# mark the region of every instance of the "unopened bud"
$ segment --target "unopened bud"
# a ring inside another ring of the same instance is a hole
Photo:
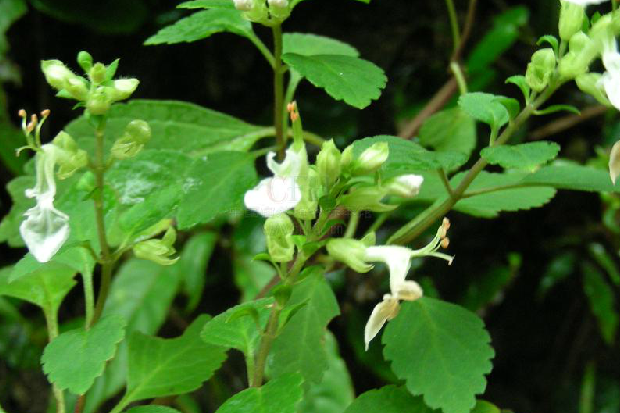
[[[528,64],[526,72],[526,80],[531,89],[537,92],[541,91],[547,87],[550,77],[553,73],[556,63],[556,58],[553,49],[549,48],[537,50],[532,56],[531,62]]]
[[[360,212],[365,210],[375,212],[386,212],[391,211],[397,207],[394,205],[387,205],[380,202],[387,194],[387,189],[376,187],[364,187],[362,188],[357,188],[340,198],[340,204],[353,212]]]
[[[609,164],[608,163],[609,168],[609,172],[612,183],[615,185],[616,178],[620,175],[620,140],[613,145],[611,150]]]
[[[359,158],[355,161],[354,172],[359,174],[370,173],[374,172],[379,169],[388,158],[389,154],[389,145],[385,142],[377,142],[370,147],[363,151]]]
[[[424,178],[419,175],[412,174],[408,175],[404,175],[391,179],[386,185],[389,194],[399,196],[405,198],[411,198],[417,195],[423,182]]]
[[[341,154],[332,140],[323,143],[322,148],[317,157],[316,162],[316,166],[319,178],[324,188],[330,188],[339,179],[340,173],[340,162]]]
[[[149,124],[143,120],[136,119],[132,121],[127,125],[123,134],[114,144],[111,150],[113,156],[118,159],[127,159],[136,156],[143,148],[146,143],[150,140],[151,134],[151,130]]]
[[[574,34],[569,41],[569,52],[560,60],[558,69],[561,76],[566,79],[573,79],[587,72],[592,61],[597,57],[598,49],[594,41],[587,35],[581,31]]]
[[[80,149],[75,141],[68,133],[61,131],[54,139],[52,143],[58,149],[56,161],[59,166],[58,173],[58,177],[61,179],[65,179],[71,176],[78,170],[85,167],[88,162],[88,157],[86,152]]]
[[[599,102],[604,105],[609,106],[611,105],[603,86],[602,81],[602,75],[598,73],[586,73],[578,76],[575,80],[577,85],[579,89],[595,98]]]
[[[340,160],[340,165],[343,170],[348,168],[352,164],[353,160],[353,145],[349,145],[342,153]]]
[[[268,0],[268,3],[270,7],[275,8],[287,8],[288,6],[288,1],[286,0]]]
[[[562,40],[567,41],[576,33],[582,29],[585,16],[585,11],[583,5],[576,4],[573,2],[565,0],[560,0],[561,5],[559,21],[559,35]]]
[[[288,215],[281,213],[268,218],[265,222],[264,227],[269,253],[273,262],[288,262],[293,259],[295,247],[292,236],[294,232],[294,224]]]
[[[88,74],[91,81],[96,84],[100,84],[104,82],[106,78],[106,68],[104,64],[98,62],[93,65]]]
[[[47,82],[54,88],[58,90],[62,90],[66,88],[65,87],[69,79],[76,77],[77,76],[70,71],[61,61],[57,60],[46,60],[41,62],[41,67]]]
[[[253,4],[253,0],[233,0],[235,8],[238,10],[246,12],[252,10]]]
[[[151,239],[139,242],[133,247],[134,253],[136,257],[152,261],[160,265],[173,265],[178,261],[179,257],[173,258],[169,258],[176,253],[176,251],[173,245],[176,240],[176,232],[174,227],[169,227],[162,239]]]
[[[86,107],[89,112],[94,115],[104,115],[109,109],[112,103],[110,98],[106,92],[104,88],[100,87],[94,92],[90,94],[86,103]]]
[[[68,79],[65,85],[65,89],[71,96],[77,100],[84,101],[88,99],[89,91],[85,79],[75,76],[75,77]]]
[[[317,172],[312,168],[305,168],[305,174],[303,174],[298,177],[297,182],[301,190],[301,199],[294,209],[294,216],[299,219],[310,220],[315,218],[319,202],[319,197],[321,184],[320,184]]]
[[[87,52],[85,51],[80,51],[77,57],[77,61],[80,66],[85,72],[89,72],[91,69],[93,65],[93,59],[91,55]]]
[[[359,273],[365,273],[371,270],[374,267],[365,261],[366,253],[366,245],[361,241],[352,239],[336,238],[328,241],[326,248],[330,256],[336,260],[344,263]]]
[[[133,78],[128,79],[123,79],[115,80],[114,83],[111,94],[112,101],[114,102],[127,99],[134,93],[139,84],[139,80]]]

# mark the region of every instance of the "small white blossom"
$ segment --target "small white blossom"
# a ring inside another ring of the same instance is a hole
[[[603,41],[603,49],[602,58],[606,71],[606,73],[602,76],[601,81],[609,100],[616,108],[620,110],[620,55],[615,37],[611,35]]]
[[[566,0],[566,1],[580,6],[584,6],[596,4],[600,4],[609,0]]]
[[[59,149],[50,143],[42,146],[36,157],[36,183],[35,187],[26,191],[27,197],[36,199],[36,205],[25,212],[26,218],[20,226],[20,233],[30,251],[38,262],[48,262],[58,251],[67,239],[70,231],[68,215],[56,209],[53,204],[56,191],[54,176],[54,169]]]
[[[296,151],[290,147],[286,152],[285,160],[279,165],[275,160],[275,152],[269,152],[267,156],[267,166],[275,176],[264,179],[254,188],[246,192],[244,202],[247,208],[259,213],[265,217],[270,217],[277,214],[282,213],[294,208],[301,200],[301,191],[297,181],[302,167],[305,160],[305,151]]]
[[[404,198],[411,198],[417,195],[419,192],[424,179],[422,176],[413,174],[397,176],[386,185],[390,192],[392,194],[400,196]]]
[[[251,0],[233,0],[236,9],[242,11],[251,11],[253,7],[253,1]]]

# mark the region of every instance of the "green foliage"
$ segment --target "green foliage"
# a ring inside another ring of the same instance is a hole
[[[224,32],[230,32],[245,37],[250,38],[254,36],[251,24],[248,20],[243,19],[240,12],[235,9],[215,8],[216,9],[205,10],[197,12],[176,22],[172,25],[162,29],[157,33],[146,40],[144,45],[173,44],[187,42],[192,42],[207,38],[214,34]]]
[[[616,335],[618,330],[619,318],[618,311],[615,307],[617,305],[614,292],[610,285],[606,282],[600,271],[595,267],[585,261],[582,265],[584,289],[591,311],[597,319],[601,334],[605,342],[610,346],[614,344]]]
[[[334,99],[341,100],[354,107],[362,109],[369,105],[371,101],[379,98],[381,91],[386,85],[387,79],[382,69],[370,62],[350,55],[317,55],[304,55],[293,53],[286,53],[283,57],[284,62],[301,75],[309,80],[312,84],[325,90]]]
[[[329,366],[329,361],[324,340],[327,325],[333,318],[339,314],[339,307],[332,290],[325,280],[322,268],[313,267],[307,270],[308,274],[294,289],[287,307],[291,308],[305,303],[289,320],[273,343],[269,368],[273,377],[279,377],[289,373],[298,372],[302,374],[306,387],[320,382],[323,375]]]
[[[19,232],[19,226],[23,219],[23,215],[28,208],[32,206],[32,201],[25,196],[25,190],[34,187],[34,179],[29,176],[25,176],[15,178],[7,184],[7,189],[12,201],[12,207],[8,214],[3,217],[0,223],[0,242],[8,242],[9,246],[14,247],[22,247],[24,243]]]
[[[503,145],[486,148],[482,150],[481,155],[484,158],[491,164],[499,165],[507,169],[521,169],[535,171],[536,167],[552,160],[557,156],[560,150],[560,146],[553,142],[541,141],[514,145]]]
[[[341,55],[355,57],[359,57],[359,52],[353,47],[341,41],[328,37],[305,33],[285,33],[283,36],[283,54],[292,53],[303,56],[322,55]]]
[[[131,408],[124,413],[179,413],[178,410],[173,409],[169,407],[164,406],[152,405],[142,406]]]
[[[5,34],[10,26],[27,12],[26,2],[23,0],[7,0],[0,3],[0,61],[8,50],[9,46]]]
[[[238,393],[226,401],[215,413],[254,413],[258,412],[281,413],[296,413],[296,407],[301,399],[303,394],[302,387],[302,377],[298,374],[289,374],[273,379],[261,387],[257,388],[249,388]]]
[[[106,362],[114,356],[118,343],[124,338],[126,322],[121,316],[110,316],[102,319],[88,330],[83,328],[62,333],[46,346],[42,359],[43,368],[50,381],[62,389],[67,389],[75,394],[84,394],[92,385],[96,377],[100,376],[103,372]]]
[[[404,302],[397,317],[388,323],[383,335],[384,356],[392,362],[392,369],[398,377],[405,380],[408,390],[415,395],[422,395],[427,406],[441,409],[446,413],[467,413],[474,407],[476,400],[475,395],[483,393],[486,386],[485,376],[492,370],[491,358],[495,355],[489,344],[490,338],[482,321],[472,313],[462,308],[449,303],[429,298],[422,298],[413,302]]]
[[[391,385],[374,390],[369,391],[364,393],[354,400],[352,404],[345,410],[345,413],[364,413],[378,411],[385,413],[432,413],[436,411],[426,406],[421,397],[414,397],[404,388]]]
[[[568,163],[558,163],[547,166],[541,168],[533,174],[526,176],[522,181],[523,184],[553,186],[558,189],[564,189],[586,191],[597,191],[602,192],[615,190],[610,180],[608,171],[592,167]]]
[[[270,308],[273,303],[273,299],[268,298],[253,301],[235,306],[223,313],[218,315],[206,323],[201,333],[201,337],[206,343],[225,348],[234,348],[240,350],[249,357],[253,356],[254,352],[270,314],[271,310]]]
[[[463,94],[458,101],[459,107],[476,120],[488,124],[492,130],[496,131],[502,126],[508,122],[510,118],[509,113],[505,106],[500,102],[500,96],[479,92]]]
[[[462,153],[451,151],[428,151],[418,144],[397,137],[384,135],[359,140],[355,141],[353,149],[354,156],[358,157],[366,149],[378,142],[387,142],[389,147],[389,156],[387,160],[380,169],[381,173],[387,178],[414,172],[428,170],[435,170],[441,168],[448,170],[452,170],[465,163],[468,158]]]
[[[195,9],[200,8],[216,8],[235,9],[234,4],[232,0],[195,0],[191,1],[187,1],[178,5],[177,8]]]
[[[427,119],[420,129],[418,137],[421,145],[440,151],[455,151],[463,153],[469,158],[476,145],[476,125],[472,118],[459,108],[451,108],[437,113]]]
[[[181,337],[173,339],[164,339],[148,336],[138,332],[133,332],[129,338],[129,354],[127,388],[127,392],[124,398],[126,402],[185,393],[195,390],[217,370],[225,359],[224,349],[204,343],[200,337],[200,332],[208,320],[208,316],[201,316],[192,323]]]

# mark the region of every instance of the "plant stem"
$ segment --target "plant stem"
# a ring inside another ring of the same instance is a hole
[[[92,272],[87,274],[82,274],[83,285],[85,301],[85,328],[88,329],[92,325],[92,321],[94,316],[95,302],[94,297],[93,276]]]
[[[453,39],[453,49],[455,53],[458,50],[460,45],[460,33],[458,21],[456,11],[454,5],[453,0],[445,0],[448,11],[450,22]]]
[[[57,309],[44,309],[44,315],[45,315],[48,334],[48,338],[49,342],[50,342],[58,336],[58,326]],[[53,393],[57,403],[57,413],[65,413],[65,403],[64,392],[54,384],[52,384]]]
[[[450,197],[453,197],[454,195],[453,191],[446,174],[443,168],[441,168],[437,170],[439,176],[447,192]]]
[[[424,212],[401,228],[388,239],[387,244],[402,244],[409,243],[420,235],[435,222],[445,216],[462,197],[469,186],[488,163],[482,156],[473,166],[459,184],[453,191],[453,195],[442,202],[438,201],[425,210]],[[509,124],[495,141],[492,146],[506,143],[518,129],[557,89],[562,83],[555,78],[555,82],[550,85],[533,103],[527,105],[514,120]]]
[[[275,59],[272,53],[258,37],[254,35],[250,36],[249,35],[249,40],[254,44],[270,65],[273,69],[275,66]]]
[[[359,212],[351,212],[351,216],[344,235],[344,238],[351,238],[353,237],[358,226],[359,220],[360,217]]]
[[[278,156],[281,161],[284,157],[284,151],[286,143],[286,138],[284,135],[284,119],[283,115],[284,107],[284,87],[283,83],[284,77],[284,73],[282,61],[283,39],[281,25],[276,25],[272,27],[274,43],[274,59],[275,57],[274,72],[274,124],[276,131],[276,145],[278,149]]]
[[[451,70],[458,83],[459,89],[461,95],[468,93],[468,89],[464,74],[463,73],[461,67],[457,62],[453,61],[450,65]]]

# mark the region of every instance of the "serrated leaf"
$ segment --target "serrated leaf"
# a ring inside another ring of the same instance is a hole
[[[289,373],[298,372],[302,374],[306,386],[319,383],[329,365],[325,347],[324,338],[327,326],[331,319],[339,314],[339,307],[332,290],[325,280],[322,268],[315,268],[300,282],[295,286],[287,307],[293,307],[300,303],[307,301],[291,318],[274,341],[270,355],[269,366],[272,377],[279,377]]]
[[[135,331],[129,338],[129,356],[126,401],[130,402],[150,398],[187,393],[196,389],[201,386],[203,382],[210,378],[226,358],[224,349],[204,343],[200,337],[200,332],[207,321],[209,317],[202,315],[190,325],[181,337],[170,339],[151,337]]]
[[[177,291],[181,275],[176,265],[171,267],[163,267],[149,261],[134,259],[130,259],[123,264],[115,275],[103,313],[104,316],[118,315],[127,320],[127,333],[128,337],[133,331],[138,331],[148,335],[155,334],[164,322]],[[84,412],[94,412],[100,403],[118,393],[126,382],[128,351],[126,340],[120,343],[115,357],[108,364],[103,375],[96,380],[94,385],[89,391]]]
[[[355,48],[344,42],[328,37],[305,33],[285,33],[283,36],[283,53],[293,53],[304,56],[321,55],[343,55],[355,57],[359,57],[359,53]]]
[[[548,162],[556,158],[560,150],[560,146],[556,142],[541,141],[514,145],[503,145],[485,148],[481,152],[481,156],[486,159],[489,163],[502,166],[507,169],[521,169],[534,171],[537,166]]]
[[[583,262],[582,267],[584,276],[583,281],[585,294],[588,299],[589,306],[592,313],[596,318],[602,336],[605,342],[612,347],[614,343],[620,320],[619,319],[618,312],[615,307],[616,303],[614,291],[597,268],[586,262]]]
[[[117,344],[122,340],[125,334],[126,321],[121,316],[108,316],[100,320],[88,330],[82,329],[73,330],[63,333],[50,342],[46,347],[42,357],[43,369],[49,380],[61,389],[67,389],[75,394],[84,394],[92,385],[95,379],[103,373],[105,363],[113,357],[116,351]]]
[[[337,341],[331,332],[327,332],[326,337],[326,343],[329,366],[325,373],[321,382],[310,387],[305,394],[303,399],[297,410],[298,413],[343,413],[346,407],[350,405],[354,398],[354,392],[351,378],[343,359],[339,355]]]
[[[374,390],[367,391],[354,400],[344,413],[367,413],[371,412],[392,413],[432,413],[436,411],[426,406],[420,397],[414,397],[404,388],[391,385]]]
[[[383,334],[384,356],[391,361],[392,369],[399,378],[406,380],[406,386],[413,395],[422,395],[427,406],[442,409],[444,413],[469,413],[476,403],[476,395],[484,392],[486,385],[485,375],[491,371],[494,352],[490,345],[490,338],[481,319],[474,314],[458,306],[438,300],[424,297],[413,302],[403,302],[398,316],[389,322]]]
[[[463,153],[468,159],[476,145],[476,128],[475,121],[459,108],[452,108],[439,112],[427,119],[420,129],[418,137],[422,145],[440,151],[455,151]]]
[[[525,76],[519,75],[515,75],[508,78],[507,78],[505,83],[508,83],[516,85],[521,91],[523,95],[525,101],[528,101],[530,94],[530,89],[528,84],[527,83]]]
[[[473,118],[481,122],[488,124],[491,128],[496,130],[508,122],[510,118],[508,110],[498,101],[499,96],[480,92],[463,94],[458,101],[458,106]]]
[[[297,405],[301,399],[303,394],[302,386],[302,377],[298,374],[290,374],[271,380],[261,387],[255,388],[249,388],[238,393],[226,401],[215,413],[256,413],[260,412],[271,413],[295,413]]]
[[[0,270],[0,296],[8,296],[27,301],[40,307],[45,311],[51,313],[56,313],[63,299],[76,284],[74,277],[76,272],[70,268],[58,266],[60,267],[47,269],[43,268],[19,279],[12,282],[8,281],[12,271],[11,268],[4,268]]]
[[[337,100],[341,100],[354,107],[362,109],[368,106],[372,100],[378,99],[381,94],[381,90],[385,87],[387,79],[382,69],[370,62],[353,56],[339,55],[314,55],[308,56],[292,53],[283,54],[283,61],[302,76],[306,78],[315,86],[325,89],[330,96]]]
[[[144,406],[135,407],[125,411],[125,413],[181,413],[177,410],[166,406],[154,405],[148,405]]]
[[[194,0],[192,1],[187,1],[178,5],[177,8],[191,9],[206,8],[204,9],[211,8],[215,8],[236,9],[232,0]]]
[[[259,139],[269,135],[269,128],[251,125],[226,114],[186,102],[176,101],[134,100],[124,104],[114,104],[109,113],[104,138],[106,142],[106,147],[110,147],[118,137],[122,135],[127,124],[136,118],[147,121],[152,131],[151,140],[146,144],[146,149],[164,149],[181,152],[188,156],[197,157],[219,151],[247,151]],[[65,130],[85,148],[94,149],[92,141],[95,132],[93,124],[82,116],[68,124]]]
[[[487,218],[496,217],[498,213],[504,211],[511,212],[543,206],[553,198],[556,192],[555,188],[542,186],[538,187],[508,188],[477,195],[462,199],[455,205],[454,209],[461,212],[476,216]],[[482,171],[469,187],[469,191],[481,191],[509,185],[518,185],[522,180],[524,175],[515,173],[504,174],[489,173]],[[466,173],[461,173],[451,180],[452,185],[457,185]]]
[[[417,171],[432,170],[443,168],[447,170],[453,170],[464,164],[467,160],[467,156],[462,153],[451,151],[428,151],[418,144],[412,142],[401,138],[385,135],[356,140],[353,149],[353,153],[355,157],[360,156],[363,151],[378,142],[387,142],[389,149],[389,155],[387,160],[382,166],[380,170],[385,177],[388,178]]]
[[[240,152],[222,152],[210,157],[205,161],[199,160],[189,169],[188,174],[189,179],[193,180],[193,185],[189,185],[177,212],[178,225],[180,229],[186,229],[200,223],[206,223],[222,213],[231,212],[242,207],[244,193],[254,186],[258,179],[254,167],[254,159],[251,155]]]
[[[250,22],[242,17],[240,12],[235,9],[216,8],[218,9],[203,10],[181,19],[172,25],[162,29],[157,33],[146,40],[144,45],[171,44],[175,44],[185,42],[192,42],[210,37],[214,33],[229,32],[248,38],[254,36]]]
[[[262,329],[266,324],[271,310],[270,306],[275,302],[272,298],[267,298],[238,305],[215,317],[206,323],[201,333],[202,338],[206,343],[227,348],[235,348],[251,356],[261,336],[262,330],[259,330],[259,325]],[[249,314],[238,314],[248,309],[255,309],[257,316],[257,321]],[[241,316],[234,316],[237,314]]]

